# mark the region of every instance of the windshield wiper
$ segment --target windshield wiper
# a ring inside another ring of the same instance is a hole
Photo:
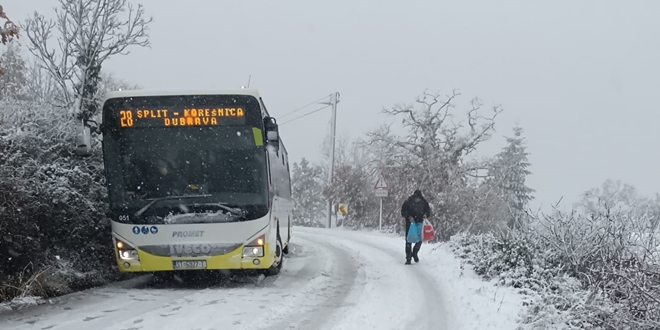
[[[224,203],[206,203],[202,204],[194,203],[189,205],[194,206],[216,206],[235,215],[242,215],[246,212],[244,211],[246,210],[229,207],[228,204]]]
[[[137,217],[141,215],[150,208],[157,203],[162,201],[180,199],[196,198],[205,197],[210,197],[213,195],[209,194],[202,194],[198,195],[191,195],[175,196],[171,196],[156,198],[139,210],[134,214]]]

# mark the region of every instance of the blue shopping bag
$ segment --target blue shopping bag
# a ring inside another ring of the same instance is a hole
[[[410,243],[415,243],[420,242],[422,241],[422,237],[423,223],[412,222],[409,228],[409,230],[407,234],[407,242]]]

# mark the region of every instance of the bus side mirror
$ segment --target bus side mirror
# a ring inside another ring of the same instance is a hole
[[[266,134],[267,145],[273,146],[277,152],[279,149],[279,130],[278,125],[274,117],[268,117],[264,119],[264,123]]]
[[[277,142],[278,140],[278,131],[268,131],[267,134],[267,138],[268,142]]]
[[[84,125],[80,125],[76,130],[76,154],[80,156],[87,156],[91,155],[91,137],[90,128]]]

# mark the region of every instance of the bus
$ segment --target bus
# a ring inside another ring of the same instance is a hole
[[[115,257],[120,272],[160,272],[192,270],[252,270],[270,276],[280,272],[291,241],[292,208],[290,174],[287,151],[280,137],[277,121],[270,116],[257,89],[242,88],[234,90],[156,91],[133,90],[109,92],[103,103],[100,131],[103,135],[102,146]],[[89,153],[89,132],[83,130],[78,141],[79,153]]]

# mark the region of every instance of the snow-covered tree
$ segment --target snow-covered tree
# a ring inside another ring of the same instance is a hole
[[[598,188],[591,189],[582,194],[582,200],[574,206],[578,209],[582,210],[586,215],[597,214],[605,214],[615,212],[622,212],[627,213],[632,211],[639,212],[644,212],[638,216],[646,215],[650,211],[651,201],[645,198],[639,196],[635,187],[629,184],[625,184],[620,181],[607,180]]]
[[[294,162],[293,166],[291,182],[293,203],[292,217],[295,225],[319,227],[326,211],[326,202],[323,196],[323,187],[322,170],[320,166],[314,165],[304,158],[303,158],[299,164]]]
[[[518,126],[513,128],[514,136],[506,138],[508,144],[501,152],[497,154],[488,171],[489,177],[485,184],[486,187],[495,188],[493,198],[504,205],[498,205],[500,210],[499,215],[501,220],[506,219],[507,224],[510,228],[517,226],[522,225],[524,221],[528,204],[533,198],[532,194],[535,190],[526,185],[526,177],[533,173],[527,168],[531,165],[528,160],[529,153],[526,150],[525,139],[522,135],[523,129]],[[491,210],[493,214],[495,210]]]
[[[24,89],[25,93],[25,98],[28,100],[43,104],[48,104],[50,108],[56,107],[55,102],[59,93],[59,90],[55,81],[51,75],[39,64],[37,59],[33,57],[32,59],[27,59],[26,78]]]
[[[68,109],[80,119],[87,120],[95,116],[100,108],[97,99],[101,75],[101,67],[106,60],[114,55],[128,54],[127,48],[134,46],[150,46],[146,27],[153,19],[146,19],[142,5],[134,7],[125,0],[59,0],[59,9],[56,9],[56,21],[46,20],[44,16],[37,13],[27,19],[23,28],[30,42],[29,49],[40,61],[40,63],[54,79],[60,92],[58,96],[58,107]],[[57,41],[59,48],[57,52],[49,47],[54,27],[59,35]]]
[[[341,203],[349,205],[350,212],[345,223],[346,226],[372,227],[377,223],[377,219],[373,217],[377,207],[370,184],[372,183],[371,179],[366,168],[357,165],[353,165],[344,163],[337,166],[335,170],[335,174],[333,178],[333,183],[325,188],[324,195],[337,203]]]
[[[4,23],[0,27],[0,43],[6,45],[10,42],[15,38],[19,38],[19,30],[17,25],[12,22],[4,11],[2,6],[0,4],[0,18],[4,20]],[[0,76],[4,73],[2,61],[0,61]]]
[[[368,134],[369,145],[379,150],[378,160],[374,166],[388,178],[393,194],[389,203],[393,209],[385,215],[390,218],[388,222],[401,223],[398,209],[405,199],[416,189],[422,190],[433,209],[434,216],[431,220],[439,230],[441,238],[446,239],[454,233],[465,228],[473,218],[473,205],[468,202],[474,194],[473,189],[469,184],[469,176],[475,169],[472,163],[466,162],[465,157],[475,150],[480,143],[489,139],[494,131],[495,118],[502,110],[498,107],[493,107],[488,115],[484,113],[480,100],[476,98],[471,101],[463,122],[459,117],[460,113],[455,110],[454,101],[461,95],[454,91],[451,95],[443,96],[426,92],[416,100],[417,106],[397,104],[391,109],[383,109],[384,113],[393,116],[401,116],[403,128],[407,130],[406,136],[397,136],[391,133],[391,126],[384,126]]]
[[[20,44],[15,41],[9,44],[5,51],[0,57],[0,63],[2,63],[4,74],[0,75],[0,99],[18,99],[24,97],[24,88],[26,84],[26,63],[20,53]]]

